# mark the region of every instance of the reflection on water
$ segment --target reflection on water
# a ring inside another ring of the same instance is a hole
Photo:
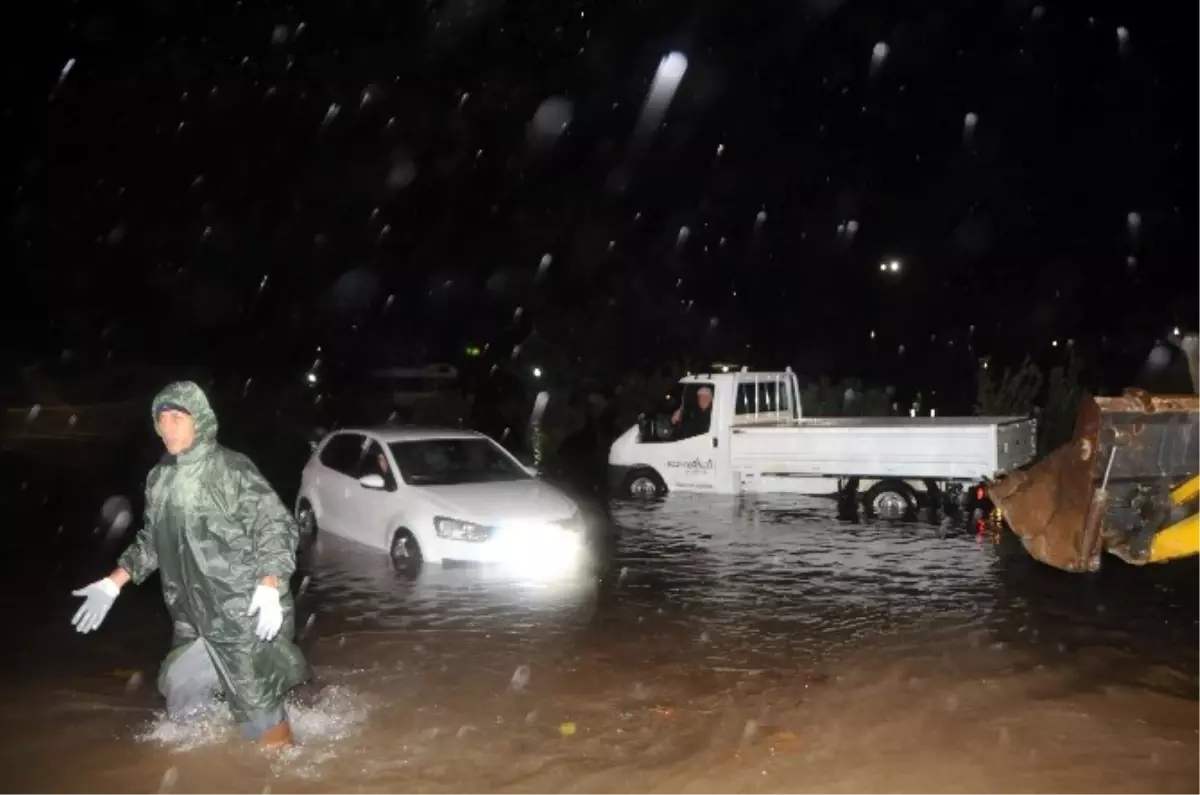
[[[678,495],[662,504],[613,506],[619,539],[607,578],[552,587],[470,569],[430,567],[415,583],[397,576],[382,553],[323,536],[302,562],[304,586],[298,601],[304,646],[318,676],[290,704],[300,748],[272,758],[241,742],[222,710],[188,727],[167,722],[151,685],[133,686],[132,667],[149,684],[168,635],[155,594],[144,591],[120,606],[104,631],[86,641],[70,636],[66,602],[41,615],[17,659],[27,663],[5,689],[4,752],[24,764],[4,767],[11,788],[148,790],[577,791],[804,791],[1121,790],[1196,791],[1197,581],[1195,564],[1144,571],[1111,564],[1099,576],[1063,574],[1035,564],[1013,543],[992,544],[949,523],[892,525],[838,522],[826,500],[740,500]],[[53,762],[65,753],[75,760],[69,768]]]

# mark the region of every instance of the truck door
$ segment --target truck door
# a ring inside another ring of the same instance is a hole
[[[721,409],[712,382],[691,382],[683,384],[680,407],[672,419],[675,429],[671,440],[659,444],[657,452],[662,464],[660,472],[670,489],[711,491],[717,488],[718,462],[717,454],[725,446],[719,440],[721,424],[718,419]]]

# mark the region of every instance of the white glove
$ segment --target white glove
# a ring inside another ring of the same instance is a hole
[[[255,634],[260,640],[270,641],[278,634],[283,622],[283,617],[279,590],[275,587],[260,585],[255,590],[247,615],[252,616],[257,612],[259,616]]]
[[[73,617],[72,622],[77,631],[85,634],[98,628],[108,613],[120,592],[120,588],[111,579],[106,577],[72,593],[75,596],[84,597],[86,600]]]

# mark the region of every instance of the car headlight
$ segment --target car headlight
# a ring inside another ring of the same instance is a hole
[[[492,528],[474,523],[445,517],[435,517],[433,522],[437,536],[443,539],[449,540],[473,542],[481,542],[486,541],[492,536]]]

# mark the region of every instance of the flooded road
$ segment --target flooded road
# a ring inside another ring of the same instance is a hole
[[[70,631],[71,590],[112,564],[99,540],[73,559],[53,551],[54,526],[11,526],[5,568],[10,585],[0,597],[12,644],[6,648],[0,769],[5,790],[48,791],[438,792],[493,791],[628,792],[1096,791],[1197,792],[1197,570],[1194,562],[1147,571],[1108,562],[1100,576],[1066,575],[1035,564],[1016,547],[933,524],[871,525],[838,522],[828,501],[745,501],[676,495],[660,505],[615,505],[616,553],[605,581],[550,588],[462,569],[430,568],[416,583],[399,579],[381,553],[325,536],[305,555],[298,623],[306,626],[302,643],[317,674],[290,706],[300,747],[273,758],[242,742],[222,713],[187,727],[165,721],[153,681],[170,635],[156,580],[123,597],[102,631],[84,639]]]

